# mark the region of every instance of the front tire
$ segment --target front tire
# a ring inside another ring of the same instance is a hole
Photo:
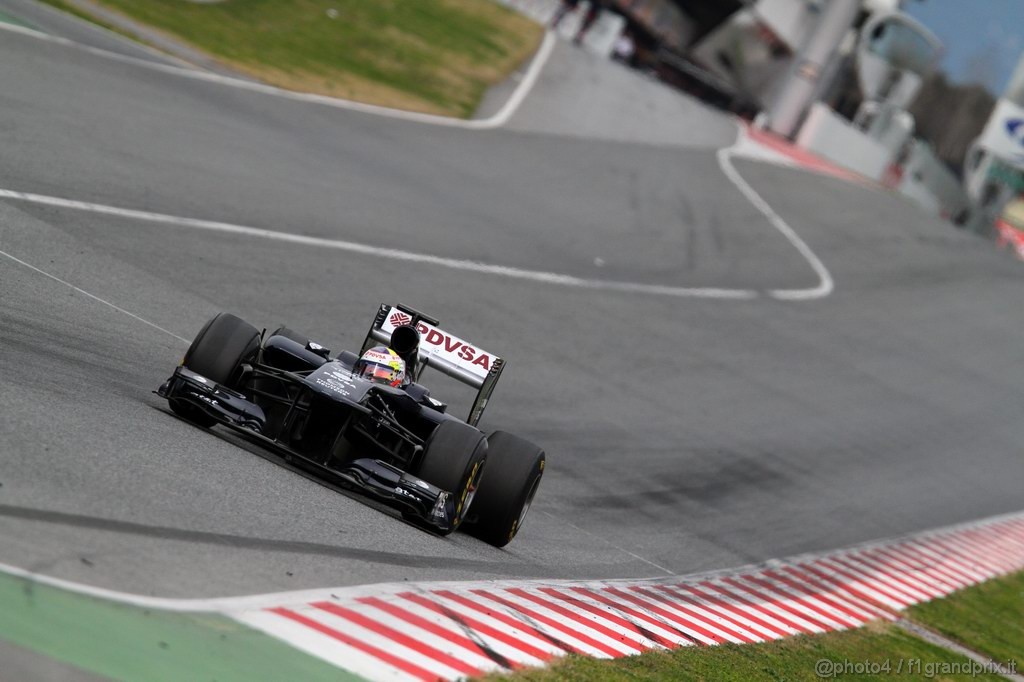
[[[273,332],[269,334],[267,338],[274,336],[282,336],[291,340],[299,344],[304,347],[308,344],[309,338],[302,335],[286,326],[281,326]]]
[[[182,365],[188,369],[228,388],[236,388],[240,366],[254,355],[259,347],[259,332],[254,326],[229,313],[220,313],[206,323],[195,338],[186,353]],[[174,413],[200,426],[209,427],[216,423],[215,419],[193,405],[173,399],[169,404]]]
[[[456,502],[455,517],[452,521],[452,528],[444,534],[452,532],[461,524],[475,497],[488,456],[488,442],[483,433],[467,424],[455,421],[443,421],[436,428],[426,443],[415,475],[437,487],[452,494]]]
[[[475,520],[465,526],[470,534],[496,547],[504,547],[514,538],[521,528],[539,486],[544,470],[546,458],[544,451],[538,446],[526,440],[505,432],[497,431],[488,437],[488,466],[476,496],[474,507]]]

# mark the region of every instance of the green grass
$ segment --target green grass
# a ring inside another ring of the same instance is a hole
[[[913,620],[999,662],[1017,661],[1017,671],[1024,671],[1024,571],[1008,577],[994,580],[963,590],[952,597],[913,607],[909,613]]]
[[[819,680],[823,679],[872,680],[895,678],[902,680],[992,680],[1004,678],[994,675],[970,674],[970,660],[931,644],[891,624],[875,622],[857,630],[790,638],[762,644],[690,647],[623,658],[612,661],[573,656],[558,661],[548,668],[527,670],[511,675],[494,674],[484,679],[493,680],[509,679],[515,682],[589,682],[659,680],[690,680],[722,682]],[[1014,659],[1018,673],[1024,669],[1024,572],[993,580],[941,599],[909,609],[907,617],[950,638],[1002,665]],[[832,675],[820,675],[816,668],[820,661],[833,662]],[[950,674],[963,669],[967,674]]]
[[[80,595],[0,573],[0,639],[85,670],[113,679],[175,682],[179,680],[260,681],[300,680],[346,682],[357,678],[262,633],[215,614],[178,613],[140,608]],[[0,663],[0,679],[8,680]]]
[[[285,88],[344,97],[382,105],[448,115],[467,116],[473,112],[486,88],[502,80],[535,51],[544,30],[537,24],[489,0],[228,0],[218,3],[197,3],[180,0],[100,0],[100,4],[191,45],[234,69]],[[52,4],[66,6],[61,0],[46,0]]]
[[[0,638],[78,667],[117,679],[178,680],[345,680],[353,677],[263,634],[218,615],[164,612],[129,606],[76,594],[0,573]],[[488,681],[510,678],[516,682],[599,682],[623,680],[790,681],[832,679],[868,681],[889,678],[912,680],[1003,679],[994,675],[951,674],[951,670],[970,670],[968,659],[931,644],[888,623],[875,622],[857,630],[785,639],[762,644],[690,647],[609,661],[573,656],[557,661],[550,668],[526,670],[513,675],[490,675]],[[914,621],[931,628],[1002,664],[1014,659],[1020,672],[1024,655],[1024,572],[967,589],[947,598],[912,608],[908,614]]]
[[[854,680],[877,680],[889,677],[904,680],[937,680],[958,678],[927,674],[938,672],[941,664],[971,665],[969,660],[923,641],[889,624],[873,624],[858,630],[814,636],[802,636],[762,644],[707,647],[688,647],[669,652],[660,652],[607,661],[571,656],[546,669],[535,669],[507,676],[516,682],[598,682],[624,680],[695,680],[719,682],[790,681],[831,679]],[[834,675],[818,675],[820,660],[836,666]],[[1000,680],[999,676],[977,675],[976,680]],[[864,674],[857,674],[857,665],[878,667],[864,667]],[[506,676],[493,675],[485,679],[500,680]]]

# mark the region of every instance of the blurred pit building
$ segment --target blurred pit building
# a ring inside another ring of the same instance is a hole
[[[753,124],[860,176],[904,194],[931,211],[967,228],[986,233],[1012,222],[1020,232],[1020,254],[1024,254],[1024,65],[1019,70],[980,138],[971,145],[992,102],[987,92],[955,125],[946,126],[935,106],[913,106],[924,86],[928,86],[925,99],[965,100],[941,89],[949,85],[935,71],[944,48],[931,31],[901,10],[912,0],[589,0],[603,7],[602,17],[586,37],[589,50],[610,55],[617,38],[625,34],[633,46],[628,63],[715,106],[734,112]],[[544,21],[558,6],[561,0],[502,0]],[[943,144],[943,157],[923,138],[950,137],[954,130],[956,144]],[[912,110],[926,119],[927,131],[920,130]],[[572,26],[562,26],[562,35],[571,35]]]

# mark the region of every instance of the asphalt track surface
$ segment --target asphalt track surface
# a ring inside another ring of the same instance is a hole
[[[35,0],[0,0],[0,15],[6,15],[14,19],[19,23],[50,35],[120,55],[170,65],[184,65],[181,61],[118,35],[107,29],[92,23],[84,21],[72,15]]]
[[[581,289],[12,201],[0,200],[0,317],[0,562],[125,592],[173,597],[221,596],[384,581],[521,577],[610,578],[687,573],[852,543],[1022,509],[1024,480],[1020,293],[1023,274],[1018,264],[889,193],[740,159],[735,167],[826,263],[836,282],[834,294],[814,301],[688,299]],[[671,285],[768,289],[817,285],[809,265],[722,173],[714,153],[736,135],[731,122],[678,95],[676,111],[645,81],[628,81],[635,110],[574,126],[578,74],[601,74],[587,56],[560,45],[531,97],[505,130],[469,131],[382,118],[196,81],[5,31],[0,38],[0,188],[578,276]],[[340,495],[221,433],[199,430],[173,417],[151,391],[167,376],[202,323],[217,311],[230,310],[263,327],[285,322],[334,348],[357,346],[379,301],[403,301],[441,318],[444,327],[509,359],[484,426],[511,430],[546,446],[550,465],[529,520],[515,543],[500,551],[461,534],[440,540],[357,498]],[[668,145],[656,121],[685,115],[684,131]]]

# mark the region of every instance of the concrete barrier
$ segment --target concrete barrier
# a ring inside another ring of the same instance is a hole
[[[968,210],[969,204],[966,192],[961,182],[945,164],[941,161],[927,144],[919,140],[914,140],[903,173],[902,181],[897,188],[901,193],[937,213],[950,218],[956,218]]]
[[[797,145],[840,166],[876,181],[881,181],[891,159],[891,152],[856,128],[853,124],[837,114],[821,102],[813,104],[797,139]]]

